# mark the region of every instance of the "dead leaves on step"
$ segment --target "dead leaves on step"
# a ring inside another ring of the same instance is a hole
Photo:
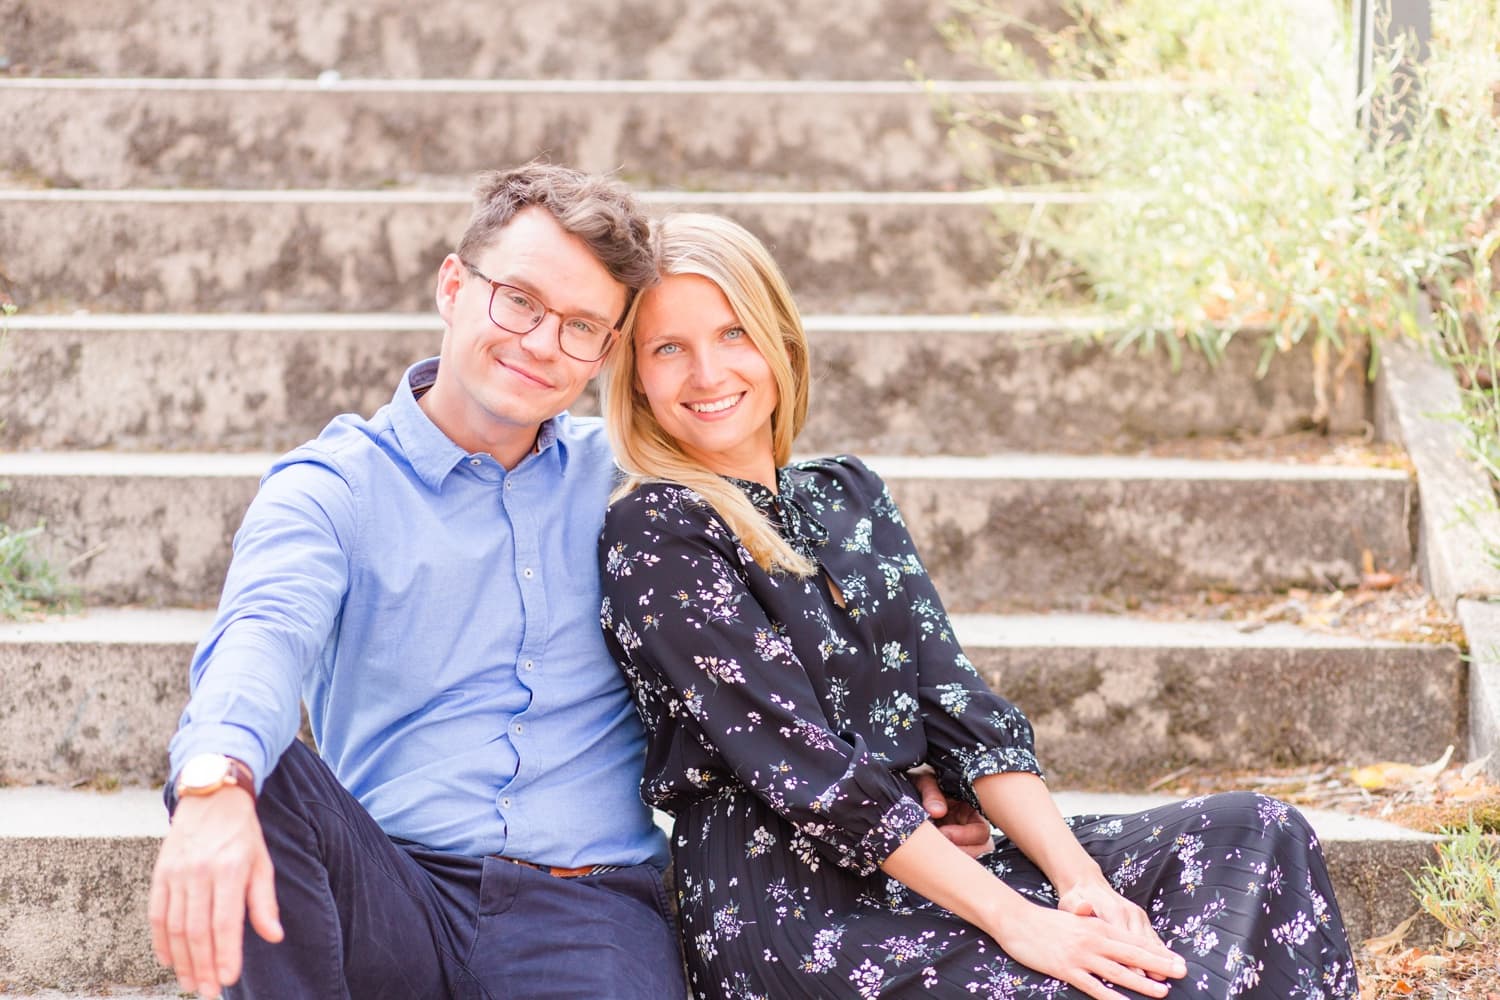
[[[1430,833],[1474,823],[1487,830],[1500,832],[1500,785],[1488,779],[1484,770],[1490,758],[1455,764],[1452,747],[1430,762],[1380,761],[1354,766],[1322,766],[1251,771],[1212,771],[1189,766],[1174,770],[1154,782],[1150,788],[1187,796],[1239,789],[1256,790],[1306,808],[1336,810],[1389,821]]]
[[[1455,950],[1403,947],[1404,939],[1416,917],[1411,917],[1389,934],[1365,941],[1360,956],[1361,1000],[1400,1000],[1407,997],[1423,1000],[1500,1000],[1500,956],[1493,950]]]
[[[1485,770],[1489,756],[1459,765],[1451,764],[1454,748],[1450,746],[1437,760],[1420,765],[1397,761],[1385,761],[1354,768],[1347,775],[1349,784],[1369,801],[1363,813],[1427,832],[1439,832],[1473,823],[1488,831],[1500,831],[1500,788],[1486,777]]]

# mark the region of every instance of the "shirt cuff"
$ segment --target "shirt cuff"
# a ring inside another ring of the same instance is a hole
[[[260,739],[244,728],[226,723],[193,723],[178,731],[171,741],[169,788],[173,787],[185,762],[192,757],[204,753],[222,754],[239,760],[249,767],[254,777],[254,793],[258,800],[266,778],[275,762],[270,760]]]

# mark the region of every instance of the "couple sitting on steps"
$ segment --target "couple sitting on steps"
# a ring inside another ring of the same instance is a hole
[[[1026,717],[986,686],[965,656],[888,490],[857,457],[788,462],[809,401],[809,347],[786,284],[764,245],[721,217],[677,214],[651,223],[619,184],[551,165],[484,176],[466,233],[437,271],[436,305],[445,327],[439,357],[414,364],[373,418],[343,416],[271,467],[239,531],[217,618],[191,663],[192,696],[171,746],[173,819],[153,876],[150,915],[155,951],[188,991],[256,998],[682,998],[917,997],[1355,997],[1350,951],[1316,838],[1295,809],[1255,794],[1215,795],[1125,816],[1062,818],[1042,781]],[[565,413],[602,368],[604,421]],[[319,753],[295,741],[303,699]],[[649,806],[675,817],[670,853]],[[661,876],[673,863],[678,906],[669,907]]]

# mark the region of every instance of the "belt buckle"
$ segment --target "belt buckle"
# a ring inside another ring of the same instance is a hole
[[[574,868],[565,868],[543,865],[507,856],[497,854],[492,856],[497,859],[539,871],[554,877],[563,878],[570,878],[583,877],[594,873],[596,866],[591,865]]]

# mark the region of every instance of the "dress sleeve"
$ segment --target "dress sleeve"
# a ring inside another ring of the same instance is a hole
[[[599,548],[605,601],[602,618],[610,645],[634,685],[656,688],[660,724],[683,727],[741,783],[797,828],[829,860],[867,876],[925,820],[924,810],[870,751],[859,734],[833,732],[786,634],[751,593],[747,573],[750,558],[722,522],[691,490],[648,485],[611,507]],[[804,582],[788,576],[765,577],[773,586],[804,589]]]
[[[972,782],[989,774],[1016,772],[1043,774],[1035,754],[1033,728],[1018,707],[990,689],[960,646],[939,595],[919,557],[913,539],[884,481],[857,458],[845,457],[839,460],[854,477],[857,494],[870,498],[871,547],[880,564],[875,587],[885,589],[879,597],[912,620],[913,650],[899,650],[915,664],[918,675],[918,700],[928,741],[927,754],[946,792],[980,807]]]

